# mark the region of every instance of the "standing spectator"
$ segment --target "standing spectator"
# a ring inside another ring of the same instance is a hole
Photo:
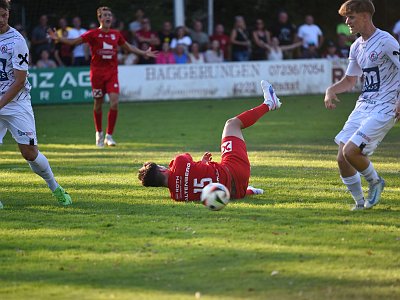
[[[342,18],[343,21],[337,25],[336,30],[336,34],[339,35],[344,35],[346,38],[346,44],[349,48],[351,45],[354,41],[356,36],[352,34],[351,35],[350,29],[345,22],[345,17]]]
[[[49,31],[50,37],[54,40],[71,45],[78,45],[83,43],[87,43],[91,46],[92,57],[90,67],[90,77],[94,101],[94,107],[93,114],[96,131],[96,145],[104,148],[104,144],[111,146],[117,145],[112,136],[116,123],[118,112],[119,93],[118,70],[118,59],[117,61],[118,45],[128,52],[132,52],[139,55],[155,57],[157,53],[150,50],[143,51],[129,44],[117,30],[111,29],[112,20],[113,16],[110,8],[106,7],[99,7],[97,11],[98,20],[100,24],[100,28],[89,30],[79,37],[74,39],[67,39],[57,36],[54,31]],[[108,124],[105,139],[102,130],[102,105],[104,101],[104,97],[107,92],[110,103],[110,109],[108,115]]]
[[[40,58],[40,54],[42,50],[46,50],[50,53],[52,53],[52,45],[47,37],[48,23],[48,19],[47,15],[41,15],[39,20],[39,24],[33,29],[31,39],[32,52],[33,56],[32,58],[33,62],[33,64],[36,64],[37,60]]]
[[[189,48],[192,43],[192,41],[190,37],[186,34],[186,31],[184,27],[182,26],[180,26],[176,28],[176,33],[175,38],[173,38],[170,45],[172,49],[175,49],[176,48],[178,44],[184,46],[185,53],[188,53]]]
[[[326,50],[323,52],[322,57],[327,59],[333,61],[340,59],[340,56],[337,50],[337,48],[334,42],[332,41],[328,41],[326,44]]]
[[[72,53],[73,49],[72,46],[61,43],[55,43],[55,48],[54,57],[59,67],[60,66],[71,66],[72,64]],[[68,38],[68,34],[69,32],[68,28],[65,22],[65,26],[56,31],[58,35],[63,37]]]
[[[306,15],[305,20],[305,24],[301,25],[299,28],[298,33],[298,37],[302,40],[303,44],[302,51],[303,52],[309,48],[309,45],[314,45],[314,47],[318,50],[321,46],[323,42],[323,34],[319,26],[315,24],[314,23],[314,19],[312,15]]]
[[[44,49],[41,51],[40,58],[36,64],[37,68],[56,68],[57,66],[56,62],[52,59],[50,59],[50,55],[48,51],[49,50]]]
[[[151,26],[150,19],[148,18],[143,18],[142,23],[142,27],[140,30],[136,31],[136,36],[138,40],[139,44],[139,49],[143,43],[147,43],[151,48],[156,49],[160,45],[160,41],[157,33],[151,30]]]
[[[137,64],[155,64],[155,62],[156,62],[154,57],[146,56],[139,56]],[[150,45],[146,42],[142,42],[141,45],[140,50],[144,51],[142,52],[150,51],[151,49]]]
[[[190,62],[194,64],[203,63],[205,62],[204,58],[204,54],[200,51],[200,46],[197,42],[193,42],[190,48],[191,52],[190,50],[189,56]]]
[[[268,60],[272,61],[276,61],[283,60],[284,58],[284,51],[286,51],[294,49],[301,46],[302,42],[301,41],[288,45],[280,45],[279,40],[278,38],[274,36],[271,40],[271,45],[265,45],[268,49],[268,57],[267,55]]]
[[[307,48],[303,49],[301,56],[302,59],[312,59],[321,58],[320,54],[318,53],[318,49],[314,43],[309,43]]]
[[[245,19],[241,16],[235,16],[235,22],[234,27],[231,32],[230,41],[232,45],[232,57],[233,61],[247,61],[250,59],[251,51],[251,42],[249,33],[246,27]]]
[[[72,64],[74,66],[82,66],[89,65],[89,50],[87,46],[83,44],[79,44],[74,46],[72,56],[73,57]],[[87,31],[86,29],[82,28],[81,27],[81,21],[80,17],[77,16],[72,19],[73,27],[68,33],[68,39],[75,39],[79,37]]]
[[[135,13],[135,20],[129,23],[129,31],[134,32],[135,32],[141,29],[142,27],[142,21],[145,15],[145,14],[143,10],[144,9],[138,8]]]
[[[337,37],[337,49],[339,53],[340,57],[344,58],[348,58],[349,56],[350,51],[350,47],[346,44],[347,40],[345,35],[341,34],[340,33]]]
[[[222,62],[224,61],[224,57],[223,52],[220,48],[220,45],[218,40],[213,40],[211,43],[211,45],[210,49],[206,51],[204,55],[205,61],[205,62],[210,63],[217,63]]]
[[[230,46],[230,37],[225,33],[224,26],[221,24],[216,24],[214,33],[210,38],[210,42],[217,41],[219,42],[219,46],[223,53],[225,61],[226,60],[230,60],[230,52],[229,54]]]
[[[277,21],[271,26],[270,31],[272,36],[278,38],[279,44],[281,46],[285,46],[293,44],[296,40],[296,26],[289,21],[289,17],[286,11],[280,11],[278,15]],[[284,59],[291,59],[294,57],[293,53],[293,49],[283,50]]]
[[[261,19],[256,19],[255,29],[252,33],[254,44],[252,51],[252,60],[266,60],[267,58],[267,45],[269,45],[271,41],[270,40],[270,33],[269,31],[265,29],[265,25],[263,20]]]
[[[190,63],[190,59],[188,55],[185,51],[185,45],[181,44],[178,44],[175,49],[174,56],[174,57],[176,64],[183,64]]]
[[[161,49],[163,46],[164,42],[168,42],[168,44],[170,44],[175,35],[174,34],[172,26],[172,23],[169,21],[165,21],[164,23],[163,21],[162,29],[158,32],[158,36],[160,41]]]
[[[398,20],[394,26],[393,30],[392,30],[395,37],[398,41],[400,44],[400,19],[399,22]]]
[[[59,36],[62,36],[63,31],[67,31],[67,32],[71,29],[73,28],[69,26],[68,27],[68,23],[65,17],[61,17],[58,22],[58,26],[57,33]]]
[[[162,50],[156,58],[156,64],[175,64],[175,58],[170,48],[170,44],[168,41],[164,41],[162,45]]]
[[[209,36],[203,30],[203,26],[202,22],[198,20],[194,20],[193,25],[193,29],[189,29],[189,34],[192,40],[192,42],[197,42],[200,48],[200,51],[204,52],[203,51],[207,50],[209,41]]]

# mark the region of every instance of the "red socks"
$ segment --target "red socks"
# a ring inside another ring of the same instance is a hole
[[[93,111],[93,114],[95,126],[96,132],[101,132],[102,130],[102,111],[96,112],[97,111]]]
[[[106,132],[107,134],[112,135],[113,133],[117,118],[118,112],[118,110],[116,110],[110,109],[108,113],[108,124]]]
[[[238,115],[237,118],[239,118],[243,124],[243,129],[251,126],[259,120],[263,115],[269,111],[269,107],[265,104],[264,103],[254,108],[244,112]]]

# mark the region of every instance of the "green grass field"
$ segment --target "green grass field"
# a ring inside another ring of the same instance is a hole
[[[153,160],[161,164],[168,164],[175,154],[188,150],[196,160],[207,150],[214,152],[214,160],[218,159],[220,135],[226,119],[261,103],[260,99],[247,99],[212,101],[186,101],[121,104],[119,119],[114,137],[119,144],[116,148],[95,148],[91,105],[46,106],[34,107],[40,148],[49,159],[57,179],[72,195],[75,204],[67,208],[59,206],[40,177],[32,173],[17,151],[17,147],[9,134],[0,148],[0,199],[5,206],[0,212],[0,299],[400,299],[400,193],[399,125],[392,130],[372,158],[377,169],[386,180],[387,185],[380,204],[372,210],[351,212],[352,199],[339,178],[335,160],[337,146],[332,142],[354,105],[356,95],[341,96],[342,101],[336,111],[326,111],[321,96],[282,97],[283,105],[280,111],[269,113],[245,132],[252,169],[251,184],[265,190],[265,194],[230,203],[223,211],[211,212],[198,203],[177,203],[169,199],[167,189],[144,188],[139,185],[136,172],[144,161]]]

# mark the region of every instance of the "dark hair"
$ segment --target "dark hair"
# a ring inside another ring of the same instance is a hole
[[[341,6],[338,12],[341,16],[345,16],[349,14],[356,13],[361,13],[365,12],[370,14],[372,16],[375,12],[375,8],[371,0],[349,0],[344,3]]]
[[[0,8],[4,9],[5,10],[10,10],[10,0],[0,0]]]
[[[164,176],[160,171],[159,173],[159,168],[157,164],[153,162],[144,162],[143,167],[139,169],[138,174],[138,178],[141,182],[143,186],[150,187],[160,187],[164,185]]]
[[[100,19],[102,14],[104,11],[108,11],[112,12],[110,8],[106,6],[101,6],[103,7],[99,7],[97,10],[97,15],[98,19]]]

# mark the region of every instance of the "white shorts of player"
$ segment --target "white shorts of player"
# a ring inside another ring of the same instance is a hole
[[[346,144],[349,140],[362,149],[362,153],[365,155],[371,155],[391,128],[395,125],[395,121],[394,116],[378,113],[374,114],[366,113],[358,111],[353,111],[350,115],[343,128],[335,138],[335,142],[339,145],[341,143]]]
[[[37,145],[37,141],[34,114],[30,102],[21,104],[22,103],[11,103],[7,104],[5,108],[0,109],[0,145],[7,131],[10,131],[15,141],[20,144],[29,145]]]

